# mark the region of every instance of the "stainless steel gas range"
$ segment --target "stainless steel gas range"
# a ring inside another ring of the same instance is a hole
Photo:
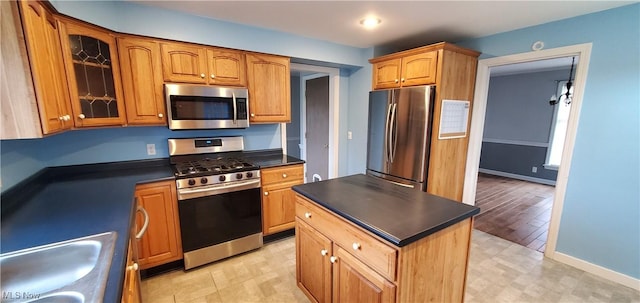
[[[178,205],[185,269],[189,269],[234,255],[262,247],[260,180],[260,169],[242,157],[244,146],[243,137],[218,137],[216,138],[168,139],[170,159],[176,179],[178,200]]]

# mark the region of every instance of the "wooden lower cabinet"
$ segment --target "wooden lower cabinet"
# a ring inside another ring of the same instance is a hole
[[[176,190],[174,181],[163,181],[139,185],[137,186],[135,194],[139,204],[145,209],[149,216],[149,222],[147,230],[138,242],[139,260],[140,269],[145,269],[178,260],[183,258],[180,233]],[[144,220],[143,216],[139,213],[137,219],[137,225],[142,227]]]
[[[395,246],[361,228],[300,195],[296,195],[296,278],[298,286],[312,302],[378,302],[382,303],[397,302],[463,302],[472,224],[471,218],[465,220],[402,247]]]
[[[304,170],[302,164],[288,166],[268,168],[261,170],[262,193],[262,202],[263,216],[262,220],[263,226],[263,235],[267,235],[294,228],[295,224],[295,194],[291,189],[292,186],[304,183]]]
[[[136,237],[132,236],[129,242],[128,254],[127,255],[126,268],[121,303],[137,303],[141,302],[140,275],[138,270],[139,266],[136,261],[135,253],[133,249],[135,245],[134,244],[133,240]]]

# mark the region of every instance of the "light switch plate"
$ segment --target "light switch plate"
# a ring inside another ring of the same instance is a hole
[[[348,139],[351,140],[353,138],[352,133],[352,131],[348,131]]]
[[[148,144],[146,145],[147,149],[147,154],[150,155],[156,155],[156,153],[155,144]]]

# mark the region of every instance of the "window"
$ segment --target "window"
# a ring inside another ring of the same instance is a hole
[[[566,95],[567,91],[567,86],[566,88],[567,81],[559,81],[557,90],[559,98],[558,97],[558,102],[555,106],[549,141],[549,146],[547,152],[547,158],[544,167],[548,169],[555,169],[557,170],[560,164],[567,130],[570,110],[574,87],[571,87],[569,92],[570,94],[568,99]]]

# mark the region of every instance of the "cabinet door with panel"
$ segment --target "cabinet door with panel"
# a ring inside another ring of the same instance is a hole
[[[32,74],[43,134],[50,134],[73,128],[73,124],[71,106],[59,35],[59,25],[53,14],[38,1],[19,1],[29,58],[31,65]]]
[[[330,261],[333,263],[333,302],[338,303],[361,302],[370,302],[391,303],[395,302],[395,298],[396,286],[377,273],[340,247],[334,244],[333,253]]]
[[[111,32],[83,23],[68,19],[61,19],[60,33],[71,101],[76,127],[126,125],[126,120],[124,104],[124,98],[122,92],[116,40]]]
[[[267,235],[294,228],[295,224],[295,193],[291,188],[292,186],[304,183],[304,169],[302,164],[282,167],[267,168],[261,170],[263,218],[263,234]]]
[[[121,302],[124,303],[137,303],[141,302],[140,277],[139,271],[139,266],[136,261],[136,255],[133,249],[135,245],[134,240],[133,242],[134,237],[133,236],[129,242],[129,246],[127,255],[124,281]]]
[[[298,287],[303,291],[312,302],[325,303],[331,302],[332,275],[331,274],[332,268],[330,260],[332,253],[332,243],[329,239],[301,220],[297,220],[296,225],[296,278]]]
[[[247,79],[249,91],[249,99],[250,121],[253,123],[278,123],[291,121],[290,104],[290,58],[284,57],[262,54],[246,53],[247,75]]]
[[[401,74],[402,63],[400,57],[396,59],[392,59],[373,64],[373,89],[377,89],[396,88],[401,86],[399,81]]]
[[[169,82],[175,82],[201,84],[207,84],[207,63],[206,52],[204,48],[200,46],[180,43],[161,43],[162,63],[164,81]]]
[[[246,87],[246,70],[244,52],[214,48],[208,48],[207,53],[208,71],[209,77],[208,82],[209,84]]]
[[[140,240],[138,249],[139,253],[139,264],[142,269],[148,268],[168,263],[182,258],[182,252],[175,184],[173,181],[164,181],[140,185],[137,186],[135,194],[139,204],[144,207],[149,217],[149,222],[147,230]],[[138,217],[138,225],[141,225],[143,221],[141,217]]]
[[[161,59],[160,44],[153,40],[135,37],[119,37],[117,41],[118,43],[118,50],[121,68],[121,73],[128,124],[137,125],[166,125],[164,97],[163,92],[162,63]]]

